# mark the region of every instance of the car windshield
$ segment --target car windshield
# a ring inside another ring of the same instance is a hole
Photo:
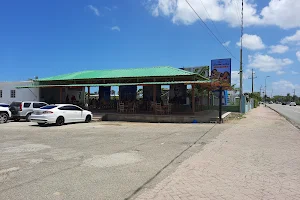
[[[48,105],[40,108],[41,109],[52,109],[58,107],[54,105]]]

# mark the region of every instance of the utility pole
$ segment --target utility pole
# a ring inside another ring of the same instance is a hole
[[[271,97],[272,99],[273,97],[273,90],[272,88]]]
[[[267,82],[266,81],[268,77],[269,77],[271,76],[266,76],[265,79],[265,89],[264,102],[266,108],[266,104],[267,90]]]
[[[253,69],[252,67],[252,76],[248,79],[252,79],[252,95],[254,92],[254,79],[258,77],[255,76],[254,78],[255,71],[254,73]]]
[[[260,91],[260,97],[262,97],[261,92],[262,94],[262,86],[261,84]]]
[[[296,101],[295,88],[294,90],[293,94],[294,92],[293,99],[295,101]]]
[[[242,0],[242,4],[241,17],[241,38],[240,55],[240,112],[242,112],[242,105],[243,89],[243,59],[242,61],[243,57],[243,49],[242,51],[243,47],[243,14],[244,0]]]

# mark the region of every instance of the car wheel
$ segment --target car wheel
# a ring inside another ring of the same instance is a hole
[[[15,122],[19,122],[20,120],[20,118],[15,118],[13,119]]]
[[[30,122],[31,120],[30,119],[31,113],[28,113],[25,118],[26,120],[26,122]]]
[[[64,117],[61,116],[57,118],[56,123],[57,126],[62,126],[64,123]]]
[[[85,121],[87,123],[91,122],[91,115],[87,115]]]
[[[6,123],[8,120],[8,114],[6,113],[0,113],[0,123]]]

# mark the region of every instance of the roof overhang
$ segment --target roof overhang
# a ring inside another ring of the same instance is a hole
[[[207,80],[203,81],[181,81],[163,82],[151,82],[133,83],[118,83],[100,84],[73,84],[55,85],[45,85],[35,84],[23,86],[18,86],[15,88],[42,88],[61,87],[97,87],[101,86],[105,87],[112,86],[124,86],[135,85],[139,86],[156,85],[164,85],[183,84],[187,85],[196,84],[206,84],[210,85],[211,81]]]

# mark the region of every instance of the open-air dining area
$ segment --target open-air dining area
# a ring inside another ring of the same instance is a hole
[[[130,121],[134,119],[136,121],[142,121],[159,122],[158,117],[162,118],[167,117],[169,122],[178,122],[173,119],[179,116],[191,117],[188,121],[193,121],[192,117],[205,105],[209,106],[209,92],[216,89],[210,79],[197,73],[167,66],[161,67],[140,68],[111,70],[99,70],[78,72],[41,79],[36,80],[33,85],[23,86],[23,88],[40,88],[43,100],[51,99],[51,103],[68,103],[68,101],[90,110],[94,113],[107,114],[114,117],[109,119],[115,120]],[[199,88],[207,93],[203,96],[195,95]],[[203,113],[200,115],[207,115]]]

